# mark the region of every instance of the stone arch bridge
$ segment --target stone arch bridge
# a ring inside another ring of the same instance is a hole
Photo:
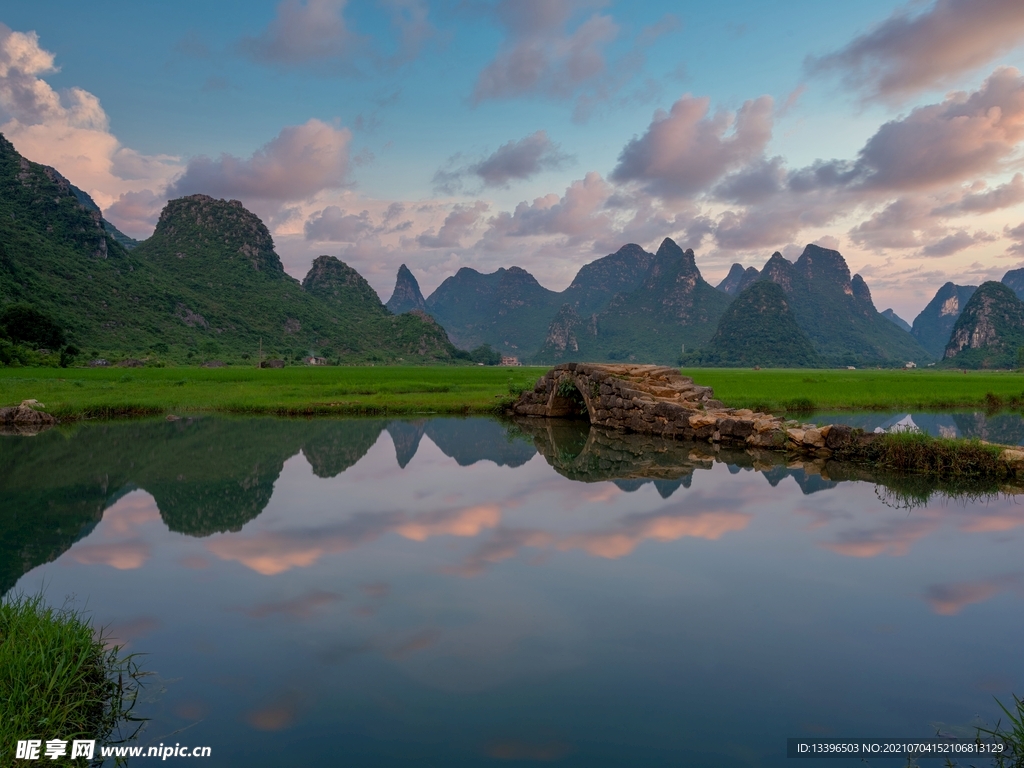
[[[617,364],[566,363],[554,367],[538,380],[533,390],[522,393],[512,407],[513,414],[524,417],[585,418],[593,425],[639,433],[655,434],[674,438],[780,449],[796,449],[825,456],[851,438],[849,427],[821,427],[787,422],[776,416],[747,409],[729,409],[716,399],[711,388],[695,384],[692,378],[681,375],[677,369],[662,366]]]

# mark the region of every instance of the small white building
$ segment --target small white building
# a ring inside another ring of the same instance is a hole
[[[909,361],[905,363],[905,369],[913,369],[917,367],[915,362],[911,361]]]
[[[327,359],[322,357],[313,356],[309,356],[304,359],[304,362],[308,365],[327,365],[328,363]]]

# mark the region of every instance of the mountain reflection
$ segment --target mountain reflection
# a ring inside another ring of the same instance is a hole
[[[633,493],[649,484],[666,500],[691,486],[695,474],[724,463],[730,473],[757,472],[773,487],[791,476],[804,496],[830,490],[848,479],[883,485],[882,497],[918,503],[940,488],[927,479],[873,475],[867,468],[820,460],[793,460],[780,453],[683,442],[604,430],[579,421],[527,420],[511,423],[482,418],[359,419],[325,420],[203,418],[174,421],[136,421],[77,426],[69,430],[51,430],[33,437],[0,437],[0,593],[6,592],[26,571],[56,558],[93,530],[107,509],[136,489],[146,492],[155,504],[147,513],[171,531],[198,538],[239,531],[267,508],[286,462],[301,453],[316,478],[335,478],[360,462],[387,431],[402,474],[422,447],[424,437],[462,468],[484,460],[511,469],[522,467],[539,453],[556,473],[578,483],[612,482],[617,491]],[[488,531],[494,534],[456,570],[469,575],[524,548],[580,550],[599,557],[622,557],[644,540],[667,540],[690,536],[711,539],[745,528],[749,517],[719,509],[698,511],[678,504],[645,516],[628,515],[613,526],[563,537],[546,530],[503,529],[502,502],[420,511],[392,511],[356,515],[334,526],[215,540],[208,550],[219,559],[236,561],[266,575],[312,564],[326,554],[342,552],[390,533],[418,542],[437,536],[473,537]],[[938,523],[927,516],[860,531],[845,531],[823,546],[843,555],[859,557],[901,553]],[[116,552],[81,546],[77,558],[118,568],[137,567],[149,555],[142,542],[125,541]],[[965,531],[1002,531],[1019,526],[1019,516],[1003,514],[965,522]],[[986,435],[1013,437],[1019,425],[989,418]],[[941,416],[960,431],[981,428],[972,414]],[[400,473],[385,482],[401,481]]]

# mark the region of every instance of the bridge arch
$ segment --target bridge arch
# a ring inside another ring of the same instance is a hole
[[[583,382],[572,372],[565,372],[558,379],[550,394],[547,405],[547,415],[554,418],[585,419],[591,423],[594,419],[594,409],[588,392],[589,386]]]

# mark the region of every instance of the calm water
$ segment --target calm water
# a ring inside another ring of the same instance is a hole
[[[573,425],[535,425],[524,432],[487,419],[292,421],[201,418],[194,421],[117,423],[0,440],[0,589],[45,590],[53,603],[71,594],[158,674],[139,709],[151,719],[140,741],[212,746],[211,766],[526,766],[842,766],[861,762],[785,760],[785,739],[790,736],[925,737],[939,730],[971,736],[974,723],[996,720],[995,698],[1024,693],[1024,505],[1007,496],[969,505],[939,496],[907,509],[899,492],[850,472],[747,455],[640,439],[623,441]]]
[[[822,424],[842,423],[861,428],[868,432],[915,429],[937,437],[962,438],[975,438],[1006,445],[1024,445],[1024,418],[1018,413],[987,413],[983,411],[974,412],[914,413],[902,412],[896,413],[874,412],[818,412],[809,417],[811,421]]]

